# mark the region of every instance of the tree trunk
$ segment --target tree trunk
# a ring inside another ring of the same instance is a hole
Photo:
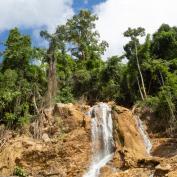
[[[37,114],[39,115],[39,111],[36,101],[35,93],[32,98],[32,99],[34,106],[35,109]]]
[[[143,77],[140,66],[138,56],[137,48],[136,41],[135,42],[135,52],[137,64],[138,70],[140,75],[142,86],[143,91],[144,95],[144,98],[148,98],[147,97],[145,86]]]
[[[138,86],[139,90],[142,100],[144,100],[144,98],[140,85],[138,77],[137,78]]]
[[[56,71],[56,60],[54,54],[50,55],[50,53],[48,57],[49,62],[48,77],[48,83],[47,98],[47,104],[50,108],[52,105],[54,100],[53,100],[56,95],[57,90],[57,86]]]

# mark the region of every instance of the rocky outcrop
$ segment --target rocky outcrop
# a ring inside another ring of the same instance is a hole
[[[118,106],[113,105],[115,106],[112,106],[113,122],[114,128],[114,137],[116,146],[116,150],[114,158],[114,166],[118,168],[127,168],[133,166],[133,167],[137,167],[138,158],[139,159],[141,159],[148,155],[146,149],[142,136],[139,131],[138,129],[136,120],[131,111],[125,108]]]
[[[156,156],[152,156],[148,154],[141,134],[138,129],[137,125],[136,118],[131,111],[125,108],[111,104],[112,108],[114,131],[114,136],[116,147],[115,155],[110,165],[103,167],[101,171],[101,177],[149,177],[151,176],[155,177],[166,176],[177,177],[177,160],[176,139],[171,139],[165,138],[161,140],[157,139],[158,138],[153,139],[152,133],[151,136],[153,144],[152,155]]]

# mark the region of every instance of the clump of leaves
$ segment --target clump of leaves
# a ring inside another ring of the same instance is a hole
[[[67,86],[58,91],[58,93],[55,99],[56,99],[57,102],[68,103],[73,103],[74,101],[74,97],[72,93],[72,91],[70,87]]]
[[[143,108],[146,107],[150,108],[154,111],[156,111],[159,105],[160,101],[159,97],[155,96],[157,97],[150,96],[143,101],[141,101],[137,102],[139,106]]]
[[[27,177],[27,176],[26,172],[21,168],[22,167],[16,166],[14,170],[13,175],[16,175],[20,177]]]

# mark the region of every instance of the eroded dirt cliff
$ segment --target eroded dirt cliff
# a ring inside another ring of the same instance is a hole
[[[33,123],[28,129],[29,129],[31,133],[25,132],[20,135],[10,131],[4,131],[0,146],[0,176],[8,176],[13,175],[14,170],[17,166],[24,170],[28,176],[39,177],[45,177],[49,176],[54,177],[82,177],[87,170],[91,162],[91,156],[92,152],[91,145],[91,129],[90,124],[91,118],[85,114],[89,111],[89,106],[82,105],[62,104],[57,104],[53,109],[45,110],[45,118],[42,120],[42,124]],[[112,114],[114,131],[115,151],[113,159],[104,167],[101,170],[100,177],[150,177],[150,175],[159,176],[166,176],[173,177],[177,176],[177,142],[174,138],[160,137],[155,136],[152,131],[150,134],[153,147],[150,155],[148,154],[142,137],[138,129],[136,119],[132,112],[127,109],[113,104],[109,104],[112,108]],[[35,140],[33,136],[41,138]]]
[[[50,176],[63,177],[82,176],[83,172],[85,171],[89,161],[91,152],[90,143],[90,118],[85,115],[84,107],[74,106],[71,104],[66,105],[58,104],[52,111],[46,110],[48,116],[47,119],[49,122],[53,122],[53,125],[44,127],[42,131],[44,132],[42,136],[42,140],[36,140],[26,135],[19,136],[13,137],[9,137],[8,140],[1,149],[0,158],[0,175],[5,176],[12,175],[14,170],[16,166],[18,166],[25,170],[28,175],[36,177]],[[52,129],[55,129],[55,133],[50,134]],[[57,129],[54,125],[59,127]]]

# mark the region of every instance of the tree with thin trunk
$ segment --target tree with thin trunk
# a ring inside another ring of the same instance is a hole
[[[131,39],[131,40],[128,45],[124,47],[125,51],[127,49],[129,50],[129,54],[127,55],[129,60],[133,60],[135,59],[141,83],[141,87],[140,84],[138,77],[137,78],[138,85],[142,100],[145,100],[143,99],[147,98],[146,89],[145,87],[144,80],[141,69],[140,64],[140,63],[138,55],[138,48],[139,42],[138,38],[139,36],[142,37],[145,35],[145,29],[140,27],[136,29],[127,28],[129,29],[125,32],[124,31],[124,36],[126,37],[130,37]]]

